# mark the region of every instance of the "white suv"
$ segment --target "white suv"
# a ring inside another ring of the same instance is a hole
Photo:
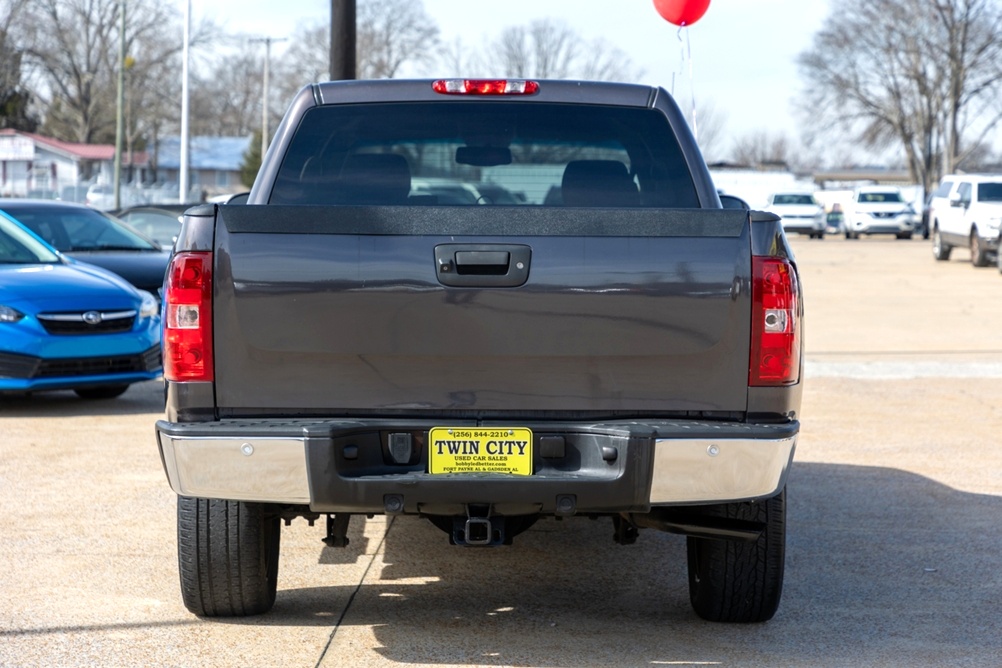
[[[980,267],[988,265],[992,256],[998,252],[1002,222],[1002,175],[955,175],[945,177],[931,198],[929,219],[933,242],[933,255],[938,260],[947,261],[954,246],[962,246],[970,248],[972,265]]]
[[[807,234],[812,238],[823,239],[826,231],[826,218],[824,209],[815,199],[811,192],[777,192],[770,197],[766,210],[780,216],[782,220],[782,225],[785,231]]]
[[[917,215],[913,207],[903,198],[900,190],[894,187],[880,186],[865,186],[855,190],[845,212],[844,223],[845,239],[857,239],[860,235],[893,234],[899,239],[910,239],[916,226]]]

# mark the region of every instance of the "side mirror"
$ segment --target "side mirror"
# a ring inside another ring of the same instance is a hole
[[[963,206],[963,202],[959,193],[955,192],[950,194],[948,200],[951,207],[958,207]]]
[[[740,209],[749,210],[750,208],[748,204],[742,199],[733,195],[720,194],[719,197],[723,208],[728,209]]]

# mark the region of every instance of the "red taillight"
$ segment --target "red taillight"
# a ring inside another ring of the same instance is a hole
[[[449,79],[435,81],[432,85],[434,91],[443,94],[472,95],[530,95],[539,91],[539,83],[535,81],[503,79],[499,80],[489,79]]]
[[[163,365],[165,379],[172,381],[213,381],[212,314],[212,252],[181,252],[174,256],[168,269],[164,303]]]
[[[772,257],[752,257],[752,320],[749,386],[778,386],[794,384],[799,381],[800,369],[801,346],[798,316],[798,285],[795,269],[786,259]]]

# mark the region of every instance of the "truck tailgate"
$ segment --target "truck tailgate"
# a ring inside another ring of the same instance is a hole
[[[742,411],[746,410],[749,345],[751,241],[747,211],[713,209],[585,209],[538,207],[368,207],[226,206],[218,208],[215,245],[214,344],[217,373],[216,400],[219,412],[363,414],[367,411],[481,415],[536,412],[659,413],[686,411]],[[442,267],[442,258],[491,263],[522,246],[529,256],[509,255],[510,267],[498,270],[483,264]],[[458,272],[474,278],[447,285]],[[519,261],[524,275],[510,277]]]

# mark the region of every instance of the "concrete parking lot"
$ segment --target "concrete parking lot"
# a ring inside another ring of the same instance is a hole
[[[761,625],[727,626],[699,621],[688,606],[684,538],[647,531],[633,547],[613,544],[611,523],[578,518],[542,521],[505,549],[450,548],[445,534],[416,518],[354,520],[348,549],[325,548],[321,529],[300,520],[283,529],[278,602],[264,617],[236,620],[199,620],[182,608],[177,582],[174,498],[163,475],[152,432],[162,404],[160,383],[137,385],[116,401],[85,402],[68,392],[0,402],[0,666],[646,666],[673,665],[776,666],[998,666],[1002,659],[1002,277],[996,269],[973,269],[960,249],[951,262],[933,262],[928,241],[793,239],[805,291],[807,359],[802,433],[789,486],[789,535],[785,595],[775,620]]]

